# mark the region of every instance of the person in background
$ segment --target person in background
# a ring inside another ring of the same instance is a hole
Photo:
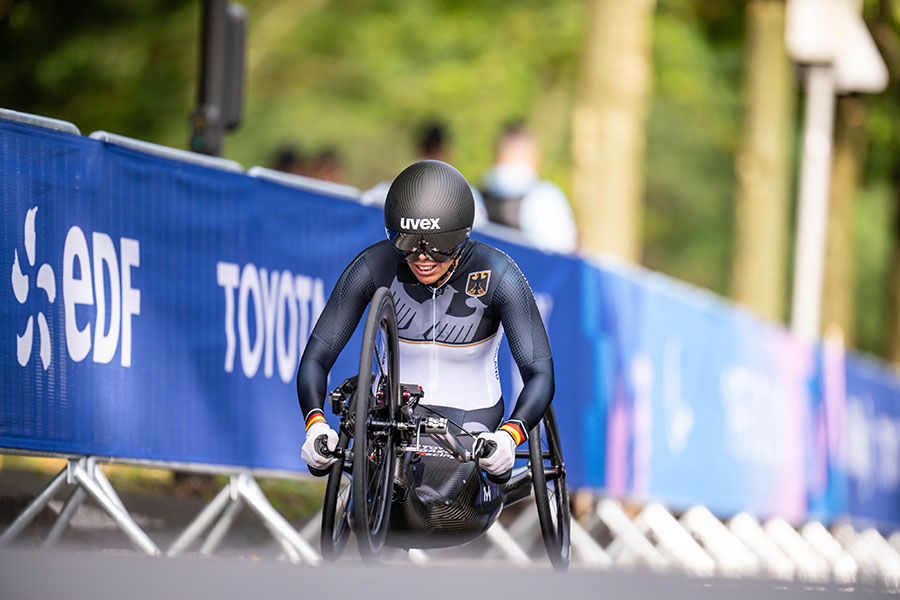
[[[419,156],[418,160],[435,160],[445,162],[450,161],[449,138],[446,127],[442,122],[435,121],[426,123],[422,126],[417,137],[417,149]],[[383,206],[392,181],[381,181],[372,188],[363,192],[361,198],[362,204]],[[475,204],[475,216],[474,227],[478,228],[488,222],[488,214],[481,195],[477,189],[470,186]]]
[[[333,148],[326,148],[321,151],[311,160],[307,170],[304,174],[315,179],[337,183],[345,183],[345,178],[342,161],[337,150]]]
[[[294,144],[284,144],[277,149],[273,157],[271,164],[272,169],[288,173],[299,175],[304,174],[306,166],[305,161],[299,149]]]
[[[487,173],[481,190],[490,221],[520,230],[529,243],[542,250],[564,253],[575,252],[577,245],[577,232],[571,208],[565,195],[557,185],[539,178],[540,151],[534,138],[522,122],[517,122],[505,127],[497,143],[495,164]]]

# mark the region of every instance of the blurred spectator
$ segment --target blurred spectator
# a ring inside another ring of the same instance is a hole
[[[417,144],[418,160],[438,160],[452,164],[450,157],[448,134],[446,127],[443,123],[435,121],[427,123],[421,128],[417,137]],[[362,193],[361,200],[364,204],[383,206],[391,181],[381,181],[372,188]],[[488,216],[481,194],[475,187],[470,185],[475,202],[475,219],[474,224],[476,228],[488,222]]]
[[[289,144],[285,144],[278,148],[273,159],[271,168],[281,171],[294,174],[304,174],[305,170],[305,163],[299,150],[295,145]]]
[[[418,150],[421,159],[426,159],[437,160],[449,163],[450,161],[448,146],[448,137],[446,128],[442,123],[436,122],[432,122],[427,124],[422,128],[418,137]]]
[[[343,165],[337,150],[333,148],[326,148],[317,154],[310,162],[307,172],[303,174],[316,179],[338,183],[345,183],[345,177],[343,169]]]
[[[534,138],[522,123],[514,123],[505,128],[498,142],[494,167],[485,176],[482,192],[490,221],[519,229],[529,242],[540,249],[564,253],[575,251],[577,244],[577,232],[572,211],[565,194],[553,183],[539,179],[540,151]]]

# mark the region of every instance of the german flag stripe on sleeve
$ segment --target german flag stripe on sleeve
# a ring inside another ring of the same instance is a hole
[[[522,428],[519,424],[510,421],[503,424],[499,429],[506,431],[512,436],[515,442],[516,446],[520,445],[526,438],[525,434]]]
[[[325,422],[324,414],[321,409],[314,409],[306,416],[306,430],[308,431],[311,426],[316,423],[321,422]]]

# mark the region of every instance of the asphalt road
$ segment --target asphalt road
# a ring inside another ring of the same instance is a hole
[[[384,600],[406,597],[419,597],[437,600],[528,598],[555,599],[593,598],[668,599],[836,598],[888,596],[886,592],[873,589],[776,583],[771,581],[704,580],[642,572],[613,572],[577,569],[559,575],[548,568],[516,568],[500,563],[413,566],[408,563],[371,565],[353,561],[319,566],[297,565],[275,561],[261,561],[220,558],[153,558],[144,556],[101,553],[41,552],[3,549],[0,553],[0,596],[6,600],[58,600],[62,598],[152,600],[183,598],[210,598],[214,600],[291,597]]]
[[[871,587],[808,586],[765,580],[707,580],[641,571],[612,571],[575,567],[565,574],[555,573],[546,562],[519,567],[494,559],[467,559],[483,554],[469,545],[453,555],[432,554],[432,560],[424,564],[411,563],[404,555],[387,553],[388,560],[379,564],[363,564],[351,556],[336,564],[296,565],[282,561],[280,548],[248,509],[242,512],[223,546],[211,558],[192,553],[178,558],[153,558],[136,552],[121,531],[95,506],[86,502],[54,550],[39,550],[40,543],[55,516],[48,510],[7,549],[0,550],[0,600],[38,600],[126,598],[130,600],[188,598],[208,598],[216,600],[292,597],[352,600],[394,599],[410,596],[438,600],[533,598],[558,600],[580,598],[676,599],[681,598],[818,598],[879,597],[889,592]],[[203,500],[124,494],[123,499],[139,523],[164,550],[205,504]],[[6,526],[40,488],[42,480],[32,475],[0,470],[0,531]]]

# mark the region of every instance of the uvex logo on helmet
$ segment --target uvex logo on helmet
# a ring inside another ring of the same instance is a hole
[[[440,230],[439,222],[440,218],[429,218],[417,219],[401,217],[400,224],[401,229],[412,229],[416,230],[420,229],[429,230]]]

